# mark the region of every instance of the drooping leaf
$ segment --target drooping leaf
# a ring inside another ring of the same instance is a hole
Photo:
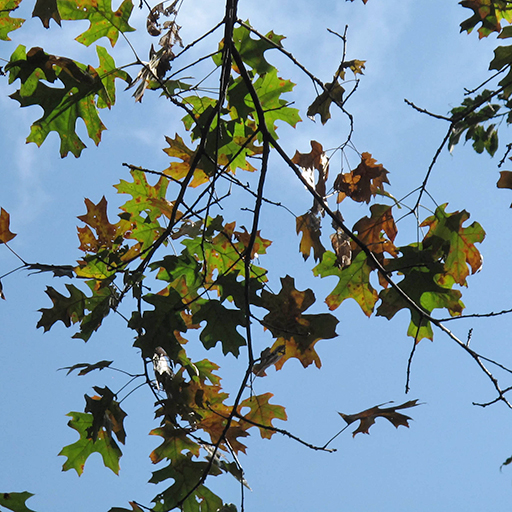
[[[69,426],[77,431],[80,435],[80,439],[74,443],[63,448],[59,454],[68,458],[63,465],[63,471],[74,469],[80,477],[83,472],[85,463],[89,456],[96,452],[102,456],[104,465],[112,470],[115,474],[119,474],[119,459],[123,455],[117,444],[104,428],[98,432],[97,441],[93,441],[88,432],[90,431],[93,425],[93,415],[87,413],[71,412],[67,415],[72,418],[68,423]]]
[[[36,271],[34,273],[52,272],[54,277],[65,277],[74,278],[74,267],[70,265],[54,265],[34,263],[35,264],[28,264],[27,267],[30,270]]]
[[[120,33],[126,33],[134,30],[128,23],[133,7],[132,0],[124,0],[116,12],[112,12],[111,0],[57,0],[58,10],[63,20],[88,20],[90,23],[88,30],[76,38],[77,41],[87,46],[91,44],[102,37],[107,37],[113,47],[116,43]]]
[[[352,241],[349,235],[343,230],[338,221],[343,222],[344,220],[340,211],[336,211],[336,218],[338,219],[332,221],[332,226],[336,231],[330,235],[331,244],[336,256],[336,266],[341,269],[348,267],[352,261],[352,248],[351,243]]]
[[[497,187],[500,188],[505,188],[512,189],[512,171],[501,171],[500,173],[500,177],[497,183]],[[512,205],[511,203],[511,207],[512,209]]]
[[[10,231],[9,227],[10,223],[10,216],[8,212],[7,213],[2,207],[0,210],[0,243],[6,243],[13,239],[17,235]]]
[[[95,370],[101,370],[110,366],[114,361],[108,361],[104,360],[93,364],[85,363],[78,363],[70,367],[64,367],[59,369],[65,370],[63,369],[68,370],[67,375],[69,375],[72,371],[76,370],[81,369],[78,375],[81,376],[85,375]]]
[[[339,278],[339,282],[325,300],[330,310],[336,309],[345,300],[351,298],[356,301],[367,316],[371,316],[375,305],[378,299],[378,295],[376,291],[370,283],[370,274],[372,269],[368,263],[367,258],[364,252],[360,252],[352,261],[350,265],[344,268],[340,268],[337,263],[337,257],[332,251],[326,251],[323,256],[322,260],[313,270],[314,275],[322,277],[335,276]]]
[[[21,1],[22,0],[0,0],[0,40],[10,41],[8,33],[19,28],[23,24],[25,20],[21,18],[14,18],[10,17],[10,13],[17,9]]]
[[[349,424],[359,420],[360,422],[359,426],[353,433],[353,437],[358,433],[364,433],[369,434],[370,427],[374,424],[377,417],[382,417],[386,419],[390,422],[397,428],[402,425],[402,426],[409,427],[408,421],[412,418],[396,411],[420,405],[416,399],[404,403],[398,406],[383,408],[379,405],[355,414],[349,414],[339,413],[342,418]]]
[[[0,506],[4,507],[14,512],[35,512],[26,506],[26,501],[31,497],[35,495],[31,493],[24,490],[24,492],[0,492]]]
[[[388,171],[384,168],[382,164],[377,164],[375,160],[370,153],[364,152],[361,156],[361,162],[357,167],[348,173],[340,173],[337,177],[334,184],[334,188],[338,193],[338,204],[346,197],[348,197],[357,202],[364,202],[369,203],[371,198],[384,191],[384,183],[390,184],[387,178]]]
[[[297,234],[301,233],[302,237],[298,248],[306,261],[310,255],[312,249],[315,261],[319,261],[324,253],[325,249],[321,242],[320,220],[318,216],[310,212],[296,218],[296,230]]]
[[[57,0],[36,0],[36,3],[32,13],[32,17],[39,17],[44,27],[48,29],[50,26],[50,20],[53,19],[60,27],[61,23],[61,18],[59,13],[57,4]]]
[[[308,108],[307,115],[310,119],[314,120],[315,116],[319,113],[322,124],[324,124],[331,118],[330,109],[332,102],[339,106],[343,105],[343,98],[344,89],[336,79],[333,82],[325,84],[325,89],[321,94],[317,96],[313,102]]]
[[[275,419],[286,421],[287,417],[284,406],[270,404],[269,401],[273,396],[272,392],[267,394],[251,396],[240,403],[238,410],[239,414],[244,418],[264,426],[273,427],[272,421]],[[275,432],[273,430],[260,427],[258,427],[262,438],[270,439]],[[244,407],[250,409],[249,413],[243,414]]]
[[[85,394],[86,405],[85,410],[86,413],[91,413],[93,417],[93,421],[91,427],[87,429],[87,436],[96,442],[100,434],[105,433],[106,437],[111,437],[113,432],[121,444],[125,444],[126,434],[123,423],[126,414],[121,408],[118,402],[114,398],[115,396],[111,390],[107,387],[102,388],[95,386],[94,389],[100,396],[95,396],[91,397]]]

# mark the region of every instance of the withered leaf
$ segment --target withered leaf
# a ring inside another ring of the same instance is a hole
[[[326,181],[328,177],[329,165],[329,161],[325,153],[321,144],[313,140],[311,142],[312,151],[307,154],[303,154],[297,151],[291,161],[302,168],[302,175],[307,182],[313,187],[320,196],[325,197],[326,195]],[[316,213],[323,210],[315,199],[312,212]],[[317,183],[315,184],[314,170],[317,169],[319,174]]]
[[[388,171],[384,168],[382,164],[377,164],[375,160],[370,153],[364,152],[361,156],[361,162],[356,168],[348,173],[340,173],[337,177],[334,184],[334,189],[339,192],[338,197],[338,204],[347,196],[357,202],[364,202],[369,203],[371,198],[384,191],[383,184],[389,182],[387,178]]]
[[[320,227],[320,217],[310,212],[296,218],[296,230],[297,234],[302,233],[302,237],[299,245],[299,249],[305,260],[307,260],[312,248],[315,261],[320,261],[325,250],[320,239],[321,232]]]
[[[356,414],[351,414],[337,413],[349,424],[350,424],[357,420],[361,421],[358,427],[353,433],[353,437],[358,433],[364,433],[369,434],[369,428],[374,424],[377,417],[381,417],[385,418],[397,428],[402,425],[402,426],[409,427],[408,421],[412,419],[411,418],[396,411],[400,409],[410,408],[419,405],[417,399],[415,399],[394,407],[381,408],[382,404],[373,407]]]
[[[336,81],[324,85],[326,89],[319,95],[309,107],[307,111],[307,114],[310,119],[314,120],[316,114],[320,114],[322,124],[324,124],[331,118],[330,107],[333,101],[340,106],[342,105],[342,97],[345,89]]]
[[[330,235],[331,242],[334,252],[336,255],[336,266],[341,269],[350,266],[352,259],[351,239],[342,229],[334,219],[332,225],[336,232]],[[341,212],[337,211],[336,216],[340,222],[344,222]]]
[[[261,353],[258,362],[253,365],[252,369],[253,373],[257,376],[266,376],[265,370],[271,366],[278,363],[280,359],[284,356],[286,348],[285,344],[280,344],[274,348],[266,347]]]
[[[6,243],[13,239],[17,235],[9,231],[10,217],[8,211],[7,213],[2,207],[0,210],[0,243]]]
[[[500,177],[497,183],[497,187],[500,188],[505,188],[512,189],[512,171],[501,171],[500,173]],[[512,209],[512,205],[511,203],[511,207]]]

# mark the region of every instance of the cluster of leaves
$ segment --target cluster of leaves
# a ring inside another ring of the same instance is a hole
[[[267,61],[267,51],[283,51],[283,37],[272,32],[262,35],[236,17],[236,0],[226,1],[225,34],[209,61],[219,76],[220,90],[213,94],[170,73],[174,45],[181,45],[176,1],[166,8],[161,3],[150,10],[146,26],[152,36],[164,34],[133,82],[125,71],[119,69],[106,49],[96,45],[99,68],[45,53],[41,48],[17,47],[6,67],[10,83],[20,80],[19,89],[11,96],[23,107],[41,105],[44,115],[33,124],[27,141],[41,145],[53,130],[61,137],[61,156],[80,155],[85,146],[75,131],[78,118],[84,120],[88,135],[97,145],[105,128],[97,112],[115,104],[115,78],[138,85],[134,95],[137,101],[155,89],[186,113],[181,121],[190,143],[177,133],[166,137],[169,166],[160,172],[130,166],[130,178],[115,185],[118,194],[129,196],[114,222],[109,217],[107,199],[85,200],[86,213],[79,217],[78,236],[83,257],[73,267],[22,263],[26,268],[84,280],[88,290],[67,282],[65,295],[49,286],[46,291],[52,306],[42,309],[38,326],[48,331],[58,322],[78,328],[73,337],[88,341],[109,315],[128,305],[132,310],[123,316],[134,335],[134,345],[141,353],[144,369],[139,376],[153,393],[159,426],[150,432],[164,440],[151,454],[152,462],[167,464],[154,472],[150,482],[168,486],[155,497],[152,510],[234,511],[205,485],[208,476],[228,473],[247,486],[237,454],[247,452],[242,440],[256,430],[266,439],[281,431],[272,421],[287,419],[283,406],[271,403],[272,393],[250,393],[252,381],[272,365],[279,370],[293,357],[305,367],[322,364],[315,344],[336,337],[337,318],[330,313],[305,313],[317,301],[312,289],[298,290],[293,276],[283,276],[277,294],[269,287],[267,271],[257,261],[272,244],[260,234],[259,217],[270,149],[274,148],[314,196],[312,208],[296,219],[296,231],[301,237],[298,249],[306,261],[313,252],[315,277],[339,279],[324,301],[333,312],[347,299],[354,299],[367,317],[373,314],[391,319],[404,308],[412,315],[407,334],[417,341],[433,338],[431,312],[440,308],[457,317],[463,310],[461,287],[467,286],[467,277],[480,269],[483,260],[475,244],[483,241],[485,232],[477,222],[467,225],[467,211],[449,212],[445,203],[418,224],[424,237],[407,244],[395,245],[399,231],[394,216],[400,205],[388,192],[388,171],[369,152],[362,152],[356,167],[329,180],[329,160],[320,142],[312,141],[310,154],[297,151],[293,159],[282,153],[276,130],[282,122],[294,128],[301,119],[287,98],[295,86]],[[102,455],[105,465],[117,474],[126,436],[119,396],[107,387],[95,387],[95,396],[86,396],[85,412],[71,412],[69,426],[79,432],[80,439],[62,450],[65,470],[83,471],[86,460],[95,451]],[[38,0],[33,14],[48,28],[51,20],[89,20],[90,28],[76,39],[87,46],[106,36],[113,47],[120,35],[130,31],[131,0],[125,0],[115,13],[107,0]],[[501,81],[499,94],[488,90],[453,111],[451,145],[456,144],[464,132],[477,151],[496,152],[497,137],[494,125],[482,126],[496,117],[500,105],[489,104],[492,97],[508,103],[509,83]],[[335,106],[345,113],[346,70],[356,77],[363,74],[364,60],[342,61],[329,84],[316,80],[321,89],[307,110],[308,117],[327,123]],[[231,397],[221,385],[220,365],[207,358],[193,362],[185,348],[188,340],[209,350],[219,346],[223,354],[243,361],[247,368],[239,389]],[[211,212],[228,198],[233,185],[254,196],[250,230]],[[382,410],[379,405],[355,415],[340,415],[348,423],[362,421],[356,432],[366,432],[379,415],[398,427],[411,419],[396,410],[416,406],[416,400]],[[163,399],[146,369],[158,347],[167,355],[173,374]],[[369,206],[367,214],[347,229],[340,212],[329,207],[329,196],[339,205],[343,200]],[[487,27],[491,26],[480,1],[461,2],[477,13],[464,27],[468,31],[480,21]],[[79,370],[81,375],[111,367],[112,361],[73,364],[68,371]],[[9,214],[0,211],[0,243],[7,244],[16,236],[9,229]],[[22,21],[6,15],[0,18],[0,39],[20,26]],[[252,332],[257,324],[268,344],[256,358]],[[498,49],[492,65],[497,71],[511,66],[504,50]],[[333,251],[326,250],[322,224],[327,217],[331,223],[330,237]],[[259,181],[254,189],[237,178],[242,170]],[[0,0],[1,12],[9,14],[20,2]],[[508,8],[502,6],[491,15],[503,19],[508,20]],[[148,179],[150,173],[158,176],[154,185]],[[160,16],[174,18],[161,25]]]

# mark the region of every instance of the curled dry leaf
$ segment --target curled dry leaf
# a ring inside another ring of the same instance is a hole
[[[384,191],[384,183],[390,184],[387,178],[388,171],[372,157],[370,153],[364,152],[361,156],[361,162],[356,168],[348,173],[340,173],[337,177],[334,184],[334,188],[338,193],[338,204],[346,197],[349,197],[357,202],[364,202],[369,203],[371,198]]]

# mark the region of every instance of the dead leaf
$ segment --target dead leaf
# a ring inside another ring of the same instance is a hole
[[[0,243],[6,243],[13,239],[17,235],[9,231],[10,218],[9,214],[2,207],[0,210]]]
[[[310,212],[296,218],[296,230],[297,234],[302,233],[302,237],[299,245],[299,249],[305,260],[307,260],[312,248],[315,261],[320,261],[325,250],[320,239],[321,232],[320,229],[320,217]]]
[[[361,162],[356,168],[348,173],[340,173],[337,177],[334,184],[334,188],[338,193],[338,204],[347,196],[357,202],[364,202],[369,203],[371,198],[384,191],[383,184],[389,182],[387,178],[388,171],[384,168],[382,164],[377,164],[375,160],[370,153],[364,152],[361,156]]]
[[[413,419],[396,411],[400,409],[410,408],[419,405],[417,399],[415,399],[394,407],[381,408],[382,404],[373,407],[356,414],[352,414],[348,415],[343,413],[337,413],[346,421],[348,425],[359,419],[360,423],[358,427],[353,433],[353,437],[358,433],[364,433],[369,434],[369,428],[374,424],[377,417],[381,417],[385,418],[393,424],[397,428],[402,425],[402,426],[409,427],[408,421]]]
[[[331,118],[330,109],[331,103],[334,102],[339,106],[341,106],[343,101],[342,98],[344,92],[344,88],[337,81],[325,84],[325,89],[314,101],[309,107],[307,113],[308,117],[312,120],[314,120],[316,114],[320,114],[322,124],[324,124]]]

